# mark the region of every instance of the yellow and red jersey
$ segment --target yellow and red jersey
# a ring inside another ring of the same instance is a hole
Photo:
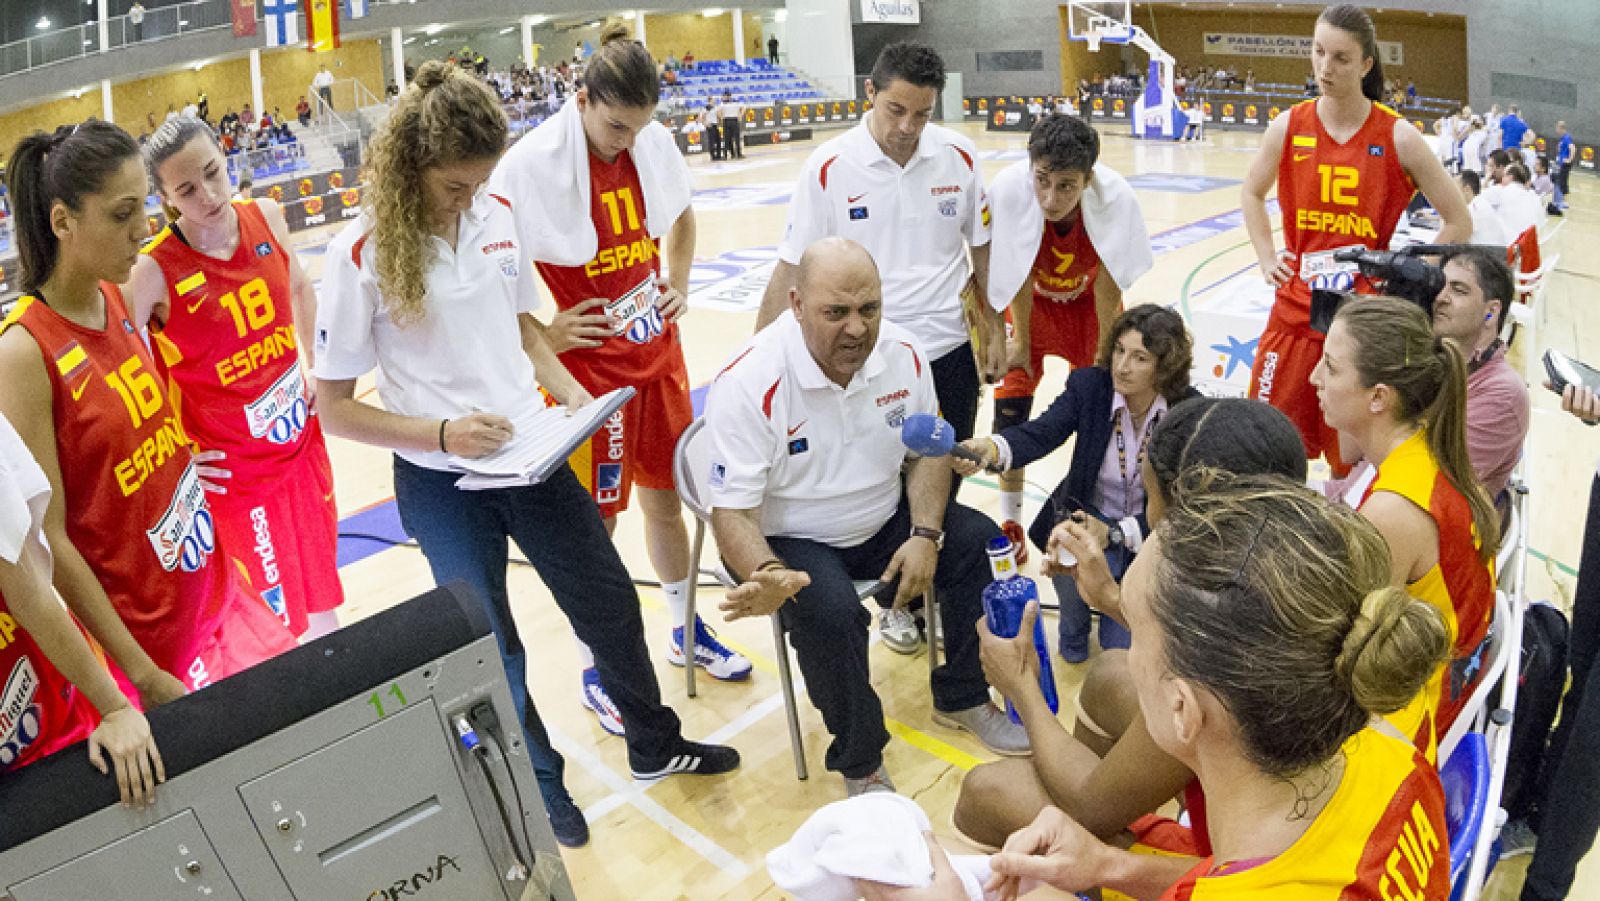
[[[1,328],[22,327],[40,347],[52,388],[54,426],[69,538],[89,565],[129,631],[160,668],[185,679],[201,647],[214,632],[232,577],[226,561],[212,560],[218,550],[213,520],[184,429],[162,386],[155,363],[132,322],[117,286],[101,283],[106,321],[101,329],[86,328],[64,318],[35,296],[23,296]]]
[[[1409,593],[1439,609],[1452,636],[1451,661],[1436,672],[1416,701],[1386,718],[1432,759],[1439,739],[1448,731],[1469,695],[1472,682],[1470,664],[1486,637],[1493,612],[1495,585],[1491,562],[1484,562],[1479,555],[1482,538],[1476,532],[1469,503],[1447,480],[1428,448],[1426,430],[1419,430],[1386,457],[1361,502],[1380,490],[1400,495],[1427,513],[1438,531],[1438,562],[1419,579],[1406,587]]]
[[[26,765],[87,737],[98,720],[95,710],[73,684],[64,677],[43,653],[26,629],[11,616],[4,597],[0,595],[0,774]]]
[[[1302,836],[1282,854],[1260,861],[1217,862],[1208,857],[1162,895],[1164,901],[1224,901],[1269,898],[1279,901],[1444,901],[1450,896],[1449,857],[1443,791],[1435,769],[1411,746],[1369,727],[1349,739],[1342,750],[1346,765],[1332,797]]]
[[[216,259],[193,249],[168,225],[142,251],[160,266],[168,287],[166,320],[151,325],[161,367],[187,432],[201,449],[222,449],[241,489],[256,476],[269,480],[308,448],[322,446],[321,432],[310,413],[297,345],[290,279],[290,252],[278,243],[256,202],[234,200],[239,226],[239,245],[230,260]]]
[[[591,391],[590,381],[611,386],[651,381],[666,371],[677,343],[676,325],[665,322],[657,307],[660,245],[648,232],[643,188],[631,153],[623,150],[611,164],[589,153],[591,216],[599,242],[595,257],[582,266],[560,266],[537,261],[538,271],[551,292],[559,309],[566,310],[589,298],[606,298],[606,312],[618,321],[618,331],[596,348],[569,350],[561,359]]]
[[[1278,175],[1278,194],[1286,250],[1293,254],[1294,277],[1278,289],[1267,329],[1301,329],[1308,328],[1312,288],[1370,293],[1372,286],[1351,264],[1334,261],[1332,251],[1354,245],[1386,251],[1400,218],[1414,194],[1415,186],[1399,161],[1393,132],[1400,115],[1382,104],[1373,103],[1365,123],[1349,140],[1339,144],[1328,134],[1317,114],[1317,100],[1307,100],[1291,108]]]

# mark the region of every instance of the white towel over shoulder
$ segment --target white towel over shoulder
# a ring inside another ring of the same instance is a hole
[[[1031,162],[1021,161],[1003,170],[991,183],[992,237],[988,287],[991,303],[1000,308],[1007,306],[1028,278],[1042,238],[1045,217],[1033,191]],[[1153,266],[1153,254],[1142,211],[1131,186],[1117,171],[1097,162],[1080,202],[1085,229],[1102,263],[1124,293]]]
[[[593,259],[599,246],[591,216],[589,152],[576,99],[565,103],[557,114],[520,139],[504,156],[491,179],[490,190],[510,201],[517,224],[518,237],[531,259],[562,266],[580,266]],[[648,232],[654,239],[664,236],[690,202],[693,187],[690,172],[670,132],[658,122],[652,122],[639,133],[631,152],[643,190]]]
[[[931,829],[926,813],[910,798],[887,792],[874,792],[827,804],[812,815],[788,842],[767,854],[767,868],[775,884],[801,901],[856,901],[860,896],[851,880],[862,879],[895,886],[926,887],[933,881],[933,866],[923,834]],[[953,856],[949,857],[971,901],[983,901],[982,884],[989,876],[986,856]]]

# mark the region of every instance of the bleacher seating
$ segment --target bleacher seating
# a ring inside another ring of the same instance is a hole
[[[676,74],[676,82],[669,87],[679,89],[684,102],[691,108],[704,105],[707,100],[719,101],[724,91],[731,91],[740,102],[752,105],[792,102],[803,102],[826,99],[824,94],[812,86],[798,73],[764,59],[751,59],[743,65],[731,60],[697,60],[693,69],[680,69]]]

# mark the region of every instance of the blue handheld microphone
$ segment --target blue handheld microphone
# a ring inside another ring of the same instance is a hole
[[[954,456],[978,464],[991,473],[1001,472],[997,464],[991,463],[978,454],[956,443],[953,427],[948,422],[937,416],[929,414],[914,414],[906,417],[902,426],[902,441],[908,449],[922,456],[933,457]]]

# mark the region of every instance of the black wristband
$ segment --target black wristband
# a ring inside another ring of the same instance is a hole
[[[752,573],[757,573],[773,569],[787,569],[786,565],[780,560],[774,557],[767,560],[757,566]]]
[[[449,419],[442,419],[439,426],[439,433],[438,438],[439,448],[441,452],[447,452],[445,444],[445,432]]]

